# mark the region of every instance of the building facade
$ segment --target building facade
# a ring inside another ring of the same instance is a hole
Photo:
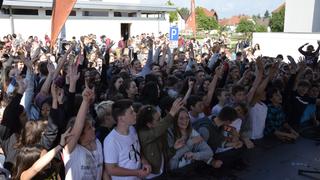
[[[68,40],[73,36],[79,37],[87,34],[104,35],[118,41],[126,32],[130,36],[137,35],[142,33],[157,34],[160,32],[167,33],[170,27],[168,12],[177,10],[175,7],[160,5],[165,3],[159,0],[158,4],[148,4],[148,1],[140,0],[132,0],[129,2],[125,0],[78,0],[65,25],[64,32]],[[1,36],[11,33],[19,33],[24,37],[32,35],[36,35],[43,38],[46,34],[50,36],[51,26],[52,0],[5,0],[0,15],[0,36]]]
[[[284,32],[303,32],[307,33],[316,32],[320,32],[320,1],[318,0],[305,0],[301,1],[297,0],[286,0],[285,8],[285,21]]]

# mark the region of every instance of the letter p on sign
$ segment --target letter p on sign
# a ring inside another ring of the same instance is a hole
[[[171,27],[170,30],[170,41],[178,41],[179,36],[179,32],[177,27]]]

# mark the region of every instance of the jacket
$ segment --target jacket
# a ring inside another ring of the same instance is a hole
[[[194,153],[194,159],[200,161],[204,161],[205,163],[209,162],[212,158],[213,154],[213,152],[207,143],[204,141],[198,144],[193,144],[192,139],[193,137],[200,136],[198,132],[193,129],[185,145],[176,151],[175,155],[170,159],[170,169],[172,170],[180,168],[191,163],[192,162],[186,162],[189,160],[185,160],[184,157],[185,153],[190,152]],[[171,128],[168,132],[168,143],[169,147],[173,148],[175,143],[176,139],[174,136],[173,131]]]
[[[141,147],[141,151],[146,160],[149,162],[152,167],[152,173],[157,174],[159,174],[161,169],[162,157],[164,158],[164,164],[166,165],[171,156],[175,153],[173,148],[168,148],[167,139],[167,129],[171,126],[173,121],[173,117],[169,114],[167,116],[158,123],[157,127],[153,128],[143,129],[137,131],[138,133],[139,138]]]

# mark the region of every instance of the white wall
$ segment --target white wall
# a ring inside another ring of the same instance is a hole
[[[3,36],[11,33],[11,26],[10,19],[8,18],[0,18],[0,38],[4,37]]]
[[[302,45],[306,43],[308,43],[312,45],[316,48],[317,48],[317,40],[320,40],[320,33],[253,33],[253,45],[257,43],[260,44],[261,51],[263,55],[275,57],[279,54],[282,54],[286,61],[286,56],[289,55],[293,56],[296,59],[303,55],[298,52],[298,48]]]
[[[286,0],[285,22],[284,32],[320,32],[320,5],[319,0]]]
[[[121,23],[131,23],[131,30],[130,35],[137,35],[143,33],[154,33],[157,35],[160,30],[163,33],[169,33],[170,23],[166,20],[159,20],[141,19],[129,20],[112,18],[96,18],[90,17],[90,19],[69,18],[66,23],[66,35],[67,39],[71,39],[72,36],[76,36],[78,38],[82,35],[84,35],[92,33],[97,35],[98,38],[101,35],[105,35],[112,38],[113,40],[117,41],[121,38],[120,31]],[[31,35],[37,35],[40,39],[44,38],[45,33],[46,34],[50,35],[51,22],[51,18],[36,18],[32,17],[28,18],[24,17],[19,17],[15,16],[14,19],[15,33],[20,33],[25,38]],[[5,35],[11,33],[11,29],[9,17],[7,18],[0,18],[0,22],[1,26],[0,31],[0,37]]]

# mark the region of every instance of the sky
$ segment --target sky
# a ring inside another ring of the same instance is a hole
[[[266,10],[270,10],[268,11],[271,12],[283,3],[286,1],[284,0],[195,0],[196,6],[201,6],[206,8],[210,10],[210,9],[214,9],[218,14],[219,18],[226,18],[230,17],[234,15],[244,14],[249,15],[256,15],[260,13],[261,16],[263,16]],[[182,7],[186,7],[190,8],[191,0],[171,0],[174,4],[180,8]],[[150,2],[159,2],[159,0],[147,0]]]

